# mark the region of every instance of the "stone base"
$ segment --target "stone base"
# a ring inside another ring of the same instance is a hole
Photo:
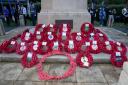
[[[54,24],[55,22],[55,20],[73,20],[73,28],[72,32],[80,32],[81,25],[85,22],[90,22],[91,21],[91,17],[89,13],[86,11],[84,12],[42,12],[38,14],[38,24],[51,24],[49,23]]]
[[[21,55],[18,55],[14,53],[10,54],[6,54],[2,53],[4,54],[0,54],[0,61],[3,62],[20,62],[22,57]],[[99,54],[92,54],[93,58],[94,58],[94,62],[95,64],[98,63],[102,64],[106,63],[110,63],[110,55],[108,54],[101,53]],[[48,57],[46,61],[48,63],[69,63],[69,59],[66,57],[62,55],[61,56],[59,55],[53,55],[55,56]],[[71,54],[71,55],[75,62],[77,54]],[[42,55],[38,55],[39,60],[41,57],[42,59]]]

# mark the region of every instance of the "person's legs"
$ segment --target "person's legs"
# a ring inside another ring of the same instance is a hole
[[[7,25],[10,25],[9,18],[9,16],[6,17],[7,21]]]

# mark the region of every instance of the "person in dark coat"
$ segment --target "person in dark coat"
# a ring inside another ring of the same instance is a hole
[[[8,8],[5,6],[4,5],[3,12],[5,18],[5,22],[7,22],[8,26],[10,24],[10,20],[9,15],[10,14]]]
[[[30,11],[32,20],[33,27],[36,23],[36,14],[37,16],[36,12],[36,8],[34,4],[32,3],[30,7]]]

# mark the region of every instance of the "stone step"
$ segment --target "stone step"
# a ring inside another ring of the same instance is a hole
[[[20,62],[20,61],[22,57],[22,55],[18,55],[14,53],[12,54],[0,54],[0,61],[3,62]],[[110,63],[110,57],[111,55],[103,53],[99,53],[101,54],[92,54],[92,55],[94,59],[94,63],[101,63],[99,64],[104,63]],[[47,58],[46,62],[51,63],[68,63],[69,61],[67,57],[62,55],[54,55],[52,56]],[[77,54],[71,54],[71,55],[75,61]],[[38,57],[39,59],[43,57],[42,55],[38,55]]]

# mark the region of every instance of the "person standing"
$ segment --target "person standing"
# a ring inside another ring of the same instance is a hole
[[[12,21],[16,22],[15,21],[15,14],[16,10],[14,6],[11,8],[11,9]]]
[[[104,26],[104,23],[106,19],[106,13],[104,7],[101,7],[99,11],[99,15],[100,25],[103,26]]]
[[[5,20],[5,22],[7,22],[8,26],[10,24],[9,13],[9,11],[7,7],[5,6],[4,5],[3,12]]]
[[[22,14],[24,18],[25,26],[27,23],[27,11],[26,6],[25,8],[22,4],[21,9],[21,14]]]
[[[96,14],[96,13],[95,9],[92,9],[92,7],[89,11],[91,15],[91,22],[93,25],[95,20]]]
[[[32,22],[33,26],[36,24],[36,9],[34,3],[32,3],[30,7],[30,10]]]
[[[115,12],[111,9],[110,8],[109,12],[108,25],[110,27],[112,27],[114,22],[114,13],[112,12]]]

